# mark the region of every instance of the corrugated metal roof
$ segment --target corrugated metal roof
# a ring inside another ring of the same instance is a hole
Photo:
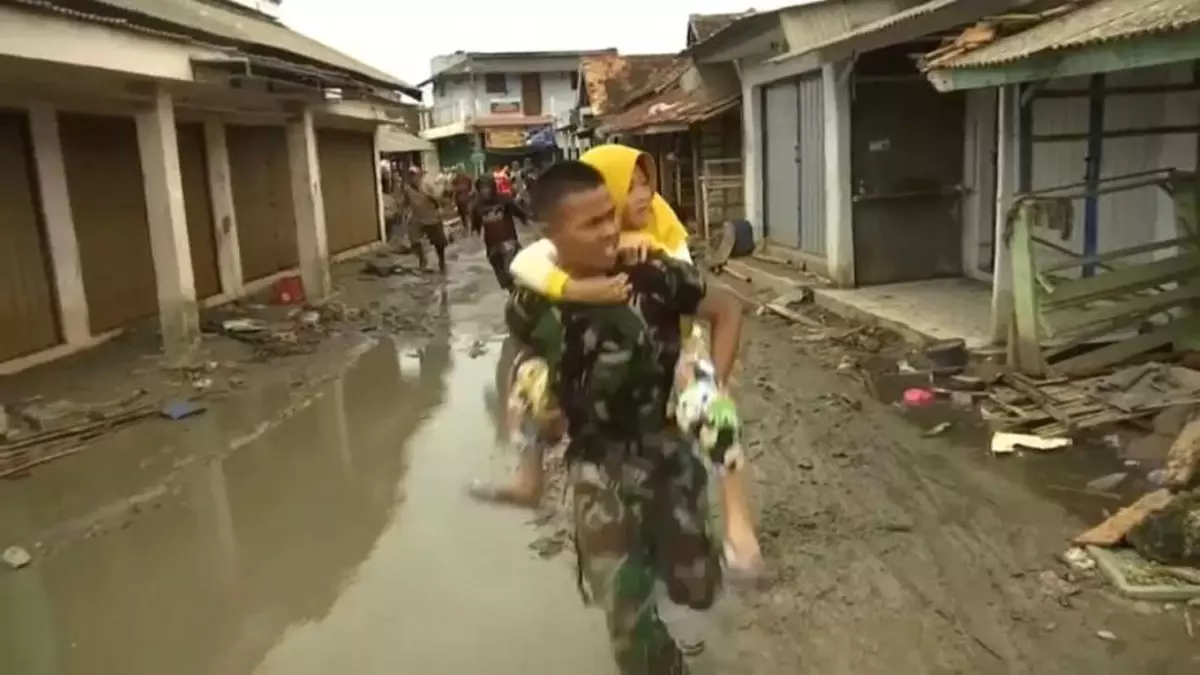
[[[66,3],[61,0],[46,0],[46,4],[112,14],[115,10],[133,22],[145,22],[153,28],[174,28],[193,35],[200,35],[235,44],[243,48],[273,50],[360,76],[374,83],[396,88],[415,89],[397,78],[299,33],[268,17],[232,6],[228,6],[196,0],[90,0]]]
[[[701,42],[729,25],[742,16],[753,13],[754,9],[749,9],[743,12],[708,14],[689,14],[689,24],[696,42]]]
[[[1200,25],[1200,0],[1099,0],[1050,19],[1016,34],[1003,38],[962,55],[944,59],[927,64],[929,68],[964,68],[989,66],[1013,62],[1042,53],[1082,47],[1103,42],[1127,39],[1147,35],[1173,32]]]
[[[646,86],[659,72],[673,64],[676,57],[671,54],[627,55],[606,54],[584,58],[582,62],[583,84],[586,89],[589,103],[594,115],[600,116],[618,109],[629,101],[632,95]]]
[[[642,100],[620,112],[603,118],[599,129],[605,133],[626,133],[657,126],[685,126],[708,119],[735,107],[740,103],[740,92],[726,96],[718,96],[703,86],[687,92],[677,83],[662,91]]]

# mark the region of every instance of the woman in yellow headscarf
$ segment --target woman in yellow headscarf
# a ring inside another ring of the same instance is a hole
[[[691,263],[687,230],[663,197],[656,190],[654,161],[648,154],[628,146],[609,144],[595,147],[579,158],[602,173],[622,224],[622,248],[638,247],[661,250],[671,257]],[[629,290],[624,280],[604,278],[574,281],[556,263],[556,252],[550,239],[543,239],[520,251],[509,268],[518,284],[540,291],[548,298],[587,303],[624,302]],[[721,489],[724,517],[725,558],[732,571],[754,572],[762,567],[761,553],[750,515],[740,470],[721,473]],[[685,375],[691,371],[690,364],[707,357],[703,342],[692,330],[689,320],[684,331],[686,342],[680,372]],[[539,459],[523,464],[519,484],[540,492],[542,467]],[[534,500],[541,495],[525,494],[526,500]]]
[[[662,196],[655,191],[654,178],[656,173],[653,159],[647,154],[629,146],[608,144],[595,147],[583,155],[580,160],[596,168],[602,174],[623,225],[622,245],[626,247],[637,245],[659,249],[678,259],[691,262],[687,244],[688,232]],[[511,265],[511,272],[521,285],[537,290],[549,298],[580,302],[613,302],[625,300],[625,290],[618,282],[611,280],[571,280],[556,264],[556,251],[549,239],[542,239],[521,251]]]

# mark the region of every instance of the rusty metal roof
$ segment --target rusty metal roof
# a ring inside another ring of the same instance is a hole
[[[78,10],[122,18],[132,29],[141,26],[175,32],[220,43],[232,44],[247,51],[294,58],[329,67],[354,75],[372,83],[419,96],[419,90],[385,72],[368,65],[287,27],[277,20],[234,5],[200,0],[88,0],[72,2],[61,0],[41,0],[36,3],[49,9]],[[89,16],[86,12],[72,14],[86,20]]]
[[[740,92],[724,96],[719,95],[702,85],[691,91],[684,90],[678,80],[653,95],[643,98],[626,109],[603,118],[599,129],[605,133],[625,133],[657,127],[671,127],[686,126],[712,118],[737,106],[740,102]]]
[[[1066,3],[1068,10],[1018,33],[1005,37],[962,54],[956,54],[929,62],[925,68],[965,68],[991,66],[1015,62],[1038,54],[1076,48],[1111,41],[1131,39],[1136,37],[1180,31],[1200,24],[1200,0],[1097,0],[1088,4]],[[1081,5],[1069,10],[1071,4]]]
[[[631,100],[632,95],[646,87],[659,72],[673,64],[676,57],[670,54],[627,55],[603,54],[584,58],[582,62],[583,82],[593,114],[602,115],[615,111]]]

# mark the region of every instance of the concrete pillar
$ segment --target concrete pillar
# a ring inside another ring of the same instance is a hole
[[[743,80],[741,97],[743,146],[742,160],[744,207],[746,218],[751,224],[756,242],[762,242],[764,235],[763,227],[765,223],[763,185],[761,172],[763,159],[762,132],[761,89]]]
[[[382,178],[380,142],[384,127],[376,127],[373,139],[373,150],[374,188],[374,193],[376,197],[377,218],[379,234],[379,241],[387,241],[387,235],[384,211],[383,193],[381,184]]]
[[[57,112],[50,104],[40,103],[29,107],[33,151],[42,212],[52,263],[60,323],[66,344],[83,344],[91,338],[89,315],[75,226],[72,212],[59,132]]]
[[[992,283],[991,336],[993,344],[1004,344],[1007,339],[1013,304],[1013,284],[1011,254],[1005,231],[1007,210],[1012,204],[1013,196],[1019,192],[1020,145],[1018,124],[1019,120],[1020,92],[1016,85],[1001,87],[997,102],[997,140],[996,185],[994,219],[994,250]]]
[[[829,275],[836,285],[843,287],[855,286],[851,168],[851,111],[850,78],[854,62],[848,60],[822,66],[825,139],[826,231],[826,255]]]
[[[189,359],[199,340],[198,312],[184,201],[173,101],[170,93],[159,88],[151,106],[137,113],[136,122],[158,299],[163,348],[168,360],[174,363],[183,363]]]
[[[208,178],[219,273],[222,293],[237,296],[242,295],[244,282],[242,272],[236,213],[234,202],[225,124],[218,120],[207,120],[204,127]]]
[[[312,112],[306,108],[287,123],[287,142],[297,234],[300,271],[306,295],[310,300],[318,300],[327,296],[331,290],[331,285],[325,216],[321,186],[319,161]]]

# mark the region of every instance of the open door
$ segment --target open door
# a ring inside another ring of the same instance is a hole
[[[852,114],[852,167],[855,273],[858,286],[957,276],[962,275],[962,197],[965,100],[962,94],[937,92],[924,78],[894,78],[856,83]],[[897,106],[902,106],[903,114],[897,114]]]

